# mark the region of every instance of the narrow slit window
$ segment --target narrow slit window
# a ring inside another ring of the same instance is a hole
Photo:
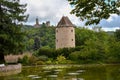
[[[73,30],[70,31],[73,32]]]
[[[58,32],[58,30],[55,31]]]

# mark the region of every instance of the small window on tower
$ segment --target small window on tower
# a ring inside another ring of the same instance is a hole
[[[72,40],[73,42],[73,39]]]
[[[58,30],[55,31],[58,32]]]
[[[59,41],[57,40],[56,40],[57,42]]]
[[[73,30],[70,31],[73,32]]]

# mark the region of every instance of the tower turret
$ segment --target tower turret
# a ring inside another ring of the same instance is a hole
[[[36,20],[36,24],[33,26],[37,28],[38,27],[40,27],[39,21],[37,17]]]
[[[71,21],[70,21],[68,17],[63,16],[61,20],[59,22],[56,28],[56,49],[61,48],[66,48],[75,47],[75,33],[74,26]]]

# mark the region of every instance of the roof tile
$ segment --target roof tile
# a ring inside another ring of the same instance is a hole
[[[74,26],[67,16],[63,16],[59,22],[57,26],[58,27],[74,27]]]

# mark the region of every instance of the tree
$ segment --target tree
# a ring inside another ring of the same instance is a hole
[[[109,52],[108,62],[115,63],[120,63],[120,42],[119,42],[114,41],[110,43],[110,46],[109,49],[110,47]]]
[[[25,10],[26,12],[25,6],[26,8],[26,4],[24,5],[20,4],[20,0],[0,0],[0,62],[4,62],[4,55],[9,54],[15,54],[22,51],[23,46],[22,42],[24,37],[24,33],[21,31],[21,27],[20,22],[25,21],[26,21],[27,17],[28,16],[24,15]]]
[[[94,31],[84,28],[75,28],[75,36],[76,40],[75,43],[76,41],[76,46],[79,46],[84,45],[86,40],[96,38],[95,33]]]
[[[115,32],[115,37],[117,41],[120,41],[120,29],[117,29]]]
[[[35,37],[34,41],[34,45],[33,49],[36,50],[38,50],[41,46],[40,45],[40,41],[39,37]]]
[[[68,0],[73,7],[74,5],[74,8],[71,12],[71,14],[75,14],[78,18],[79,16],[81,20],[87,20],[86,25],[97,24],[101,21],[100,20],[104,19],[108,19],[109,18],[111,14],[116,14],[120,15],[120,9],[119,11],[120,4],[120,0]]]

